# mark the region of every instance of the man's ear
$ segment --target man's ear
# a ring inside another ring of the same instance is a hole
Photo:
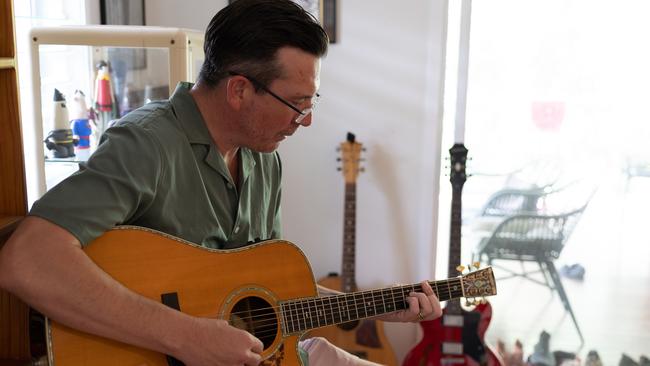
[[[249,96],[250,90],[249,86],[250,84],[248,80],[241,76],[237,75],[229,78],[226,84],[226,98],[227,102],[233,109],[238,110],[241,108],[246,98]]]

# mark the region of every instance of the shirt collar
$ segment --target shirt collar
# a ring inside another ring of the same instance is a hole
[[[179,82],[170,100],[176,115],[179,120],[188,140],[192,144],[201,144],[208,145],[215,155],[221,157],[212,139],[209,131],[194,99],[189,92],[192,88],[194,84],[189,82]],[[249,176],[256,163],[249,148],[240,147],[240,157],[242,169],[242,175],[243,181]],[[222,159],[211,158],[209,153],[206,157],[206,162],[216,170],[225,172],[227,170]]]
[[[187,82],[179,82],[173,94],[170,99],[172,105],[175,113],[179,121],[182,121],[181,125],[186,135],[189,142],[208,145],[212,144],[211,136],[204,120],[194,99],[189,92],[194,84]]]

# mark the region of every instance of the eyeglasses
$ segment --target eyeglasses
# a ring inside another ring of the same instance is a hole
[[[320,99],[320,94],[316,93],[311,99],[311,103],[310,107],[300,110],[296,106],[285,99],[276,94],[269,89],[263,84],[255,79],[246,75],[241,74],[234,72],[229,72],[230,75],[235,76],[241,76],[251,81],[254,85],[268,93],[276,99],[297,113],[299,115],[292,121],[297,124],[302,124],[302,121],[313,112]]]

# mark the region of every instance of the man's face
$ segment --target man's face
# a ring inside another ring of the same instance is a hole
[[[243,145],[255,151],[264,152],[271,152],[276,150],[282,140],[291,135],[301,126],[310,126],[312,118],[311,114],[305,117],[299,124],[294,122],[300,114],[268,92],[251,93],[251,99],[241,124],[242,134],[245,140]],[[265,87],[277,96],[301,111],[312,106],[312,100],[319,87],[320,59],[303,51],[294,48],[286,47],[278,50],[277,57],[279,63],[284,71],[283,75]]]

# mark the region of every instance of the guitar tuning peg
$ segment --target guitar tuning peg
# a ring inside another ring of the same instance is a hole
[[[340,161],[342,160],[342,159],[340,157],[335,160]]]
[[[341,167],[337,167],[337,171],[341,171],[343,169]]]
[[[360,173],[361,172],[365,172],[365,168],[364,167],[360,167],[362,168],[359,168]]]
[[[474,268],[479,269],[481,265],[482,264],[478,261],[474,261],[476,262],[472,262],[474,263],[472,264]]]
[[[367,150],[364,146],[361,150],[364,152],[368,151]]]
[[[336,149],[337,152],[340,152],[341,150],[340,146],[339,148],[338,146]]]
[[[466,267],[462,265],[458,265],[456,268],[457,271],[461,273],[465,270]]]

